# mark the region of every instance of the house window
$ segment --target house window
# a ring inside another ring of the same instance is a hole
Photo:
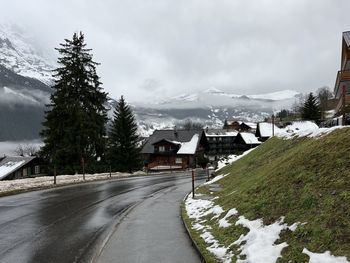
[[[165,152],[165,146],[159,146],[159,152]]]
[[[35,172],[35,174],[39,174],[40,172],[40,168],[37,164],[34,168]]]
[[[182,164],[182,158],[176,158],[175,163],[178,164]]]
[[[23,174],[22,172],[23,177],[26,177],[28,175],[27,172],[27,168],[24,168],[23,170]]]

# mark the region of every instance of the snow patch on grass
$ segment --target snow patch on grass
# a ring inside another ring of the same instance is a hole
[[[231,208],[223,218],[219,220],[219,227],[224,228],[226,228],[233,225],[226,220],[230,217],[238,214],[238,212],[234,207],[232,210]]]
[[[249,231],[246,235],[242,235],[238,240],[232,243],[232,245],[239,245],[244,244],[240,247],[241,253],[239,254],[247,258],[243,260],[238,259],[236,263],[258,263],[262,262],[267,263],[275,263],[280,256],[281,258],[281,251],[289,245],[285,242],[278,244],[274,243],[279,239],[281,231],[289,228],[287,224],[283,223],[284,219],[283,217],[276,222],[270,225],[264,225],[262,219],[259,219],[251,221],[242,216],[241,215],[235,225],[241,225],[249,229]]]
[[[210,231],[211,227],[204,224],[206,220],[202,218],[214,213],[213,219],[218,218],[224,211],[219,205],[215,205],[214,200],[197,199],[193,199],[191,194],[189,195],[185,202],[185,206],[187,214],[190,219],[194,219],[195,223],[192,225],[192,229],[203,231],[200,236],[205,242],[205,243],[209,245],[206,249],[215,255],[216,258],[223,262],[227,263],[231,262],[233,255],[229,248],[222,245],[216,240]]]
[[[285,139],[292,139],[296,137],[301,137],[318,138],[326,135],[336,130],[344,128],[349,128],[350,126],[336,126],[328,128],[319,128],[315,123],[308,121],[302,121],[298,122],[294,122],[290,125],[283,129],[279,129],[276,133],[276,136]]]
[[[304,248],[302,252],[310,257],[309,262],[310,263],[349,263],[349,261],[345,258],[347,257],[336,257],[332,255],[331,255],[329,251],[327,251],[323,253],[314,253],[309,251],[308,249]]]
[[[244,152],[240,155],[230,155],[226,158],[224,158],[218,161],[218,168],[215,170],[217,171],[221,169],[227,165],[229,165],[238,160],[244,156],[248,154],[256,148],[252,148]]]

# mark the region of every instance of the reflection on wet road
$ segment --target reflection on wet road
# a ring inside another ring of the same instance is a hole
[[[190,183],[191,178],[189,173],[172,175],[144,177],[90,183],[22,194],[0,198],[0,262],[13,263],[30,262],[35,263],[46,262],[86,262],[90,260],[96,248],[103,240],[114,225],[118,218],[125,210],[155,193],[164,189],[185,183]]]

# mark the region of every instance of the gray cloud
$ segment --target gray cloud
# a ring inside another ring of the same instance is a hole
[[[1,15],[5,20],[10,20],[24,24],[40,41],[42,45],[51,50],[74,32],[81,30],[86,34],[86,41],[93,50],[95,60],[101,63],[99,71],[105,89],[114,97],[124,94],[128,101],[140,101],[161,96],[206,89],[213,86],[238,94],[250,94],[289,89],[305,92],[314,90],[325,85],[333,87],[336,73],[340,63],[341,33],[350,29],[348,14],[350,4],[348,0],[335,1],[331,0],[286,0],[282,1],[268,0],[247,1],[243,0],[222,0],[216,1],[204,0],[120,1],[104,0],[100,1],[72,0],[51,1],[39,0],[28,1],[14,0],[1,3],[2,8]]]

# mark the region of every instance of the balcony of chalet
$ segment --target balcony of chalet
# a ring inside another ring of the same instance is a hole
[[[350,111],[350,85],[349,87],[350,79],[350,70],[344,70],[342,71],[338,71],[336,81],[334,93],[335,93],[335,97],[338,101],[335,109],[337,114],[339,115],[345,113],[349,113]],[[345,94],[343,94],[343,86],[345,86]]]

